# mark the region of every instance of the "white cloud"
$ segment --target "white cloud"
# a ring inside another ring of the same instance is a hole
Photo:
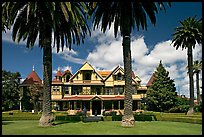
[[[62,73],[67,70],[69,70],[72,74],[72,67],[68,65],[66,66],[59,67],[61,66],[59,66],[58,69],[57,69],[56,69],[52,71],[53,75],[54,75],[59,71],[57,70],[59,69],[61,73]]]
[[[62,52],[62,50],[60,50],[57,54],[57,50],[56,46],[55,46],[52,51],[53,54],[54,52],[54,54],[59,56],[59,57],[64,59],[65,60],[76,63],[81,64],[85,63],[84,62],[84,60],[80,58],[76,57],[78,56],[78,52],[73,50],[74,49],[68,50],[70,49],[65,47]]]
[[[132,37],[131,44],[132,66],[133,71],[140,77],[142,81],[141,85],[146,85],[148,81],[158,65],[161,59],[167,71],[169,71],[171,79],[174,79],[176,87],[178,88],[180,93],[185,95],[189,97],[189,80],[186,67],[187,65],[187,49],[182,50],[180,49],[176,50],[171,44],[171,40],[164,41],[156,44],[153,49],[149,52],[148,45],[145,43],[143,35],[139,37]],[[99,69],[105,69],[109,70],[120,64],[123,66],[122,40],[121,35],[115,39],[113,33],[113,27],[111,27],[109,31],[108,29],[104,35],[98,28],[93,33],[92,38],[98,43],[93,51],[88,54],[86,60]],[[194,59],[201,59],[202,54],[201,50],[201,46],[196,45],[196,47],[193,52]]]
[[[12,35],[13,25],[10,30],[6,30],[6,34],[3,30],[2,33],[2,41],[5,41],[13,44],[20,45],[26,45],[27,41],[27,39],[23,41],[22,39],[18,44],[17,41],[17,37],[15,43],[12,39]],[[37,37],[34,45],[36,45],[34,46],[38,45],[39,41],[39,37]]]

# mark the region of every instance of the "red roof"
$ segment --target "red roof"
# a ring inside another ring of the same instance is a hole
[[[60,71],[59,69],[55,76],[62,76],[61,72]]]
[[[39,77],[35,71],[32,71],[28,76],[22,83],[23,84],[42,84],[42,81]]]
[[[71,74],[72,73],[68,70],[64,71],[61,75],[62,76],[66,74],[66,73],[70,74],[69,73]]]
[[[52,82],[52,84],[64,84],[58,79],[54,78]]]

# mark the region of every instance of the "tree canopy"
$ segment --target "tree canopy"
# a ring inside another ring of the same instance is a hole
[[[147,93],[147,99],[146,97],[147,105],[147,109],[149,110],[161,112],[166,111],[175,106],[176,98],[177,95],[175,91],[176,91],[174,80],[170,78],[169,73],[164,67],[161,61],[160,62],[154,73],[154,76],[152,85],[148,88]]]
[[[20,99],[19,95],[20,91],[19,84],[20,86],[20,80],[21,76],[19,72],[15,72],[15,73],[9,71],[3,70],[2,71],[2,108],[3,112],[5,110],[17,109],[19,105],[18,102],[19,104],[19,97]]]

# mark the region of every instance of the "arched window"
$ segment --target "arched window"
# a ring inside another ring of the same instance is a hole
[[[122,76],[121,73],[118,73],[118,79],[116,80],[122,80]]]
[[[85,73],[85,80],[91,80],[91,74],[89,73]]]
[[[66,82],[69,82],[70,76],[71,75],[67,75],[66,78]]]

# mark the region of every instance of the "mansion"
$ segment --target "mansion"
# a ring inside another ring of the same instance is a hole
[[[74,114],[78,111],[86,108],[89,115],[102,115],[103,110],[112,110],[119,111],[123,112],[124,106],[124,88],[125,84],[124,77],[124,69],[119,65],[115,67],[112,71],[97,70],[92,67],[88,62],[85,62],[74,75],[68,70],[61,72],[58,68],[58,71],[52,81],[51,96],[52,106],[53,110],[68,111],[69,114]],[[132,84],[135,90],[134,90],[132,95],[133,103],[133,111],[135,111],[141,107],[141,100],[146,96],[147,86],[141,86],[141,79],[136,75],[132,71]],[[28,76],[22,84],[25,87],[26,80],[28,80]],[[37,75],[38,81],[42,82]],[[32,78],[33,80],[36,78]]]

